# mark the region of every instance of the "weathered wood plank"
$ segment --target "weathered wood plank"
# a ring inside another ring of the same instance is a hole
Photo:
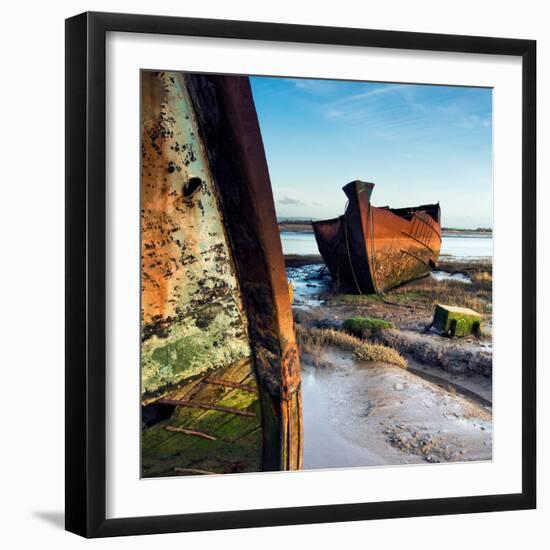
[[[201,402],[194,400],[186,401],[182,400],[160,399],[159,403],[181,407],[201,408],[207,410],[214,410],[225,413],[238,415],[252,417],[256,417],[256,413],[239,409],[210,404]]]
[[[229,387],[241,389],[245,391],[251,392],[253,393],[257,392],[257,387],[250,386],[227,380],[209,377],[205,379],[205,383],[209,384],[218,385],[225,387]]]
[[[225,423],[231,420],[234,416],[212,410],[183,408],[178,408],[170,419],[169,423],[212,433]],[[169,453],[174,445],[172,439],[178,435],[164,431],[155,426],[143,432],[142,441],[142,447],[147,456],[152,456],[156,453],[161,461],[163,452]],[[213,386],[206,386],[198,396],[201,400],[205,398],[205,392],[214,388],[222,393],[217,395],[217,404],[242,409],[253,407],[254,402],[258,399],[257,395],[232,388],[227,390]],[[251,385],[256,376],[250,371],[239,381]],[[182,451],[192,445],[191,441],[177,443],[177,447]],[[246,416],[245,421],[249,422],[253,419]],[[261,422],[261,415],[259,415],[257,421]]]

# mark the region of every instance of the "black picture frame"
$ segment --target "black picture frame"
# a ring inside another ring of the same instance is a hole
[[[536,42],[532,40],[449,35],[220,20],[89,12],[66,19],[66,530],[87,537],[97,537],[300,524],[528,509],[536,507],[536,205]],[[451,498],[299,507],[113,519],[106,519],[105,508],[106,406],[106,275],[105,102],[106,70],[105,41],[107,31],[179,35],[273,41],[506,55],[521,57],[523,70],[522,171],[522,487],[521,493]]]

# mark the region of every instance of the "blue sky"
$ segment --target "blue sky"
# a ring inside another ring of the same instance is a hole
[[[443,226],[469,228],[492,227],[492,93],[490,89],[265,77],[250,77],[267,157],[278,216],[322,218],[337,216],[343,212],[346,199],[341,189],[347,182],[358,179],[374,182],[373,204],[400,207],[441,201]]]

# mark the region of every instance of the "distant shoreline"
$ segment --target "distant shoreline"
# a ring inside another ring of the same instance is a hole
[[[312,222],[302,222],[298,223],[288,222],[279,222],[279,232],[295,232],[312,233],[313,229],[311,223]]]
[[[492,269],[492,259],[483,257],[476,259],[461,258],[444,255],[440,256],[436,270],[440,270],[447,271],[451,273],[465,273],[472,269],[478,269],[481,267],[490,270]],[[285,267],[300,267],[305,265],[318,264],[324,264],[323,256],[316,254],[284,254]]]
[[[278,223],[280,233],[286,232],[301,233],[312,233],[313,231],[312,226],[310,221],[286,221]],[[469,229],[447,228],[443,227],[442,232],[446,235],[485,235],[489,236],[492,235],[492,229],[485,228]]]

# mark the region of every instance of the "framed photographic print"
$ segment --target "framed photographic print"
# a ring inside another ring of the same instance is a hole
[[[66,529],[91,538],[95,537],[535,508],[535,76],[536,44],[525,40],[87,12],[66,21],[66,322]]]

